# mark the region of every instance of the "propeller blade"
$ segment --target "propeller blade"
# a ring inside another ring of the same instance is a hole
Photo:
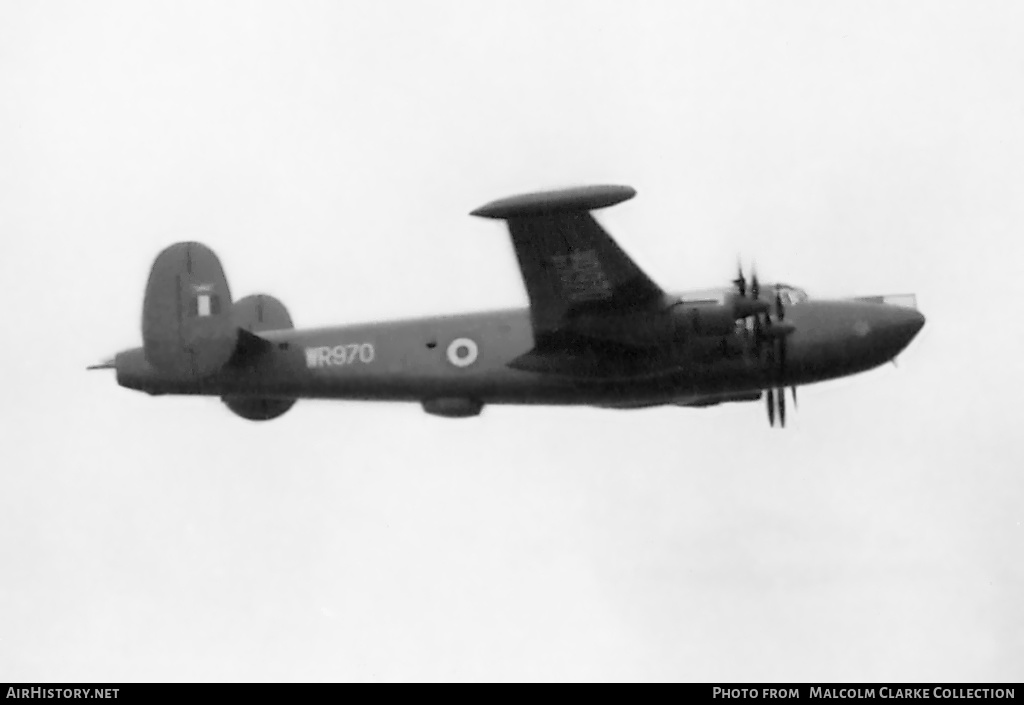
[[[741,261],[737,260],[737,267],[738,277],[732,282],[736,285],[738,293],[740,297],[746,297],[746,280],[743,273]]]
[[[779,416],[780,420],[780,427],[785,428],[786,408],[784,388],[779,388],[778,391]]]
[[[791,387],[794,408],[798,408],[797,399],[797,389],[796,385]]]
[[[760,288],[759,282],[757,276],[756,270],[752,270],[751,287],[751,292],[752,298],[756,300],[759,298]]]
[[[769,420],[772,427],[774,427],[775,411],[774,394],[772,388],[767,389],[767,403]]]

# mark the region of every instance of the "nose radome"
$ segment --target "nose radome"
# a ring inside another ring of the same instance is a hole
[[[925,322],[925,317],[917,310],[905,307],[886,305],[884,320],[880,325],[880,333],[884,339],[884,343],[888,350],[889,357],[893,357],[904,349],[922,328]]]
[[[925,318],[921,313],[914,309],[899,307],[894,307],[893,315],[894,321],[892,324],[895,328],[898,328],[901,333],[907,336],[907,343],[918,333],[925,323]]]
[[[925,324],[926,320],[925,316],[918,311],[913,309],[906,309],[908,316],[908,326],[910,330],[910,335],[912,339],[915,336]]]

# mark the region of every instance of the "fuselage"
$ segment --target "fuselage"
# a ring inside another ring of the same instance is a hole
[[[260,331],[259,335],[270,343],[268,350],[201,379],[187,381],[161,373],[147,363],[142,347],[123,352],[115,359],[119,384],[153,394],[196,394],[290,399],[305,398],[411,401],[442,399],[470,399],[483,404],[587,404],[625,408],[666,404],[685,404],[758,392],[765,388],[803,385],[861,372],[889,361],[909,343],[925,321],[915,309],[855,300],[805,300],[787,307],[786,320],[793,328],[786,341],[786,365],[781,371],[770,351],[753,353],[742,321],[727,335],[689,337],[665,342],[654,363],[618,374],[563,374],[528,370],[512,364],[535,347],[529,308],[299,330]],[[717,306],[712,292],[690,292],[681,298]]]

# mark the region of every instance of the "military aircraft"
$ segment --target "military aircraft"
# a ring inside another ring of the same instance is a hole
[[[866,371],[891,360],[906,347],[925,322],[912,295],[834,300],[810,299],[802,289],[782,284],[766,285],[740,271],[729,287],[674,295],[657,286],[619,247],[590,213],[634,197],[631,187],[600,185],[531,193],[493,201],[471,212],[473,216],[506,220],[529,298],[530,308],[298,330],[281,301],[262,293],[233,302],[218,256],[199,242],[176,243],[160,253],[153,264],[143,300],[142,345],[88,369],[115,369],[119,385],[153,394],[218,395],[232,412],[248,420],[268,420],[286,413],[300,397],[419,402],[427,413],[448,417],[475,417],[488,404],[586,405],[618,410],[666,405],[698,407],[766,399],[770,424],[786,425],[786,388],[809,384]]]

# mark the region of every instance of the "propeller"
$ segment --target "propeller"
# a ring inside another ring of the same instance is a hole
[[[784,388],[778,388],[778,395],[779,413],[780,421],[780,427],[785,428],[786,412],[785,392]]]
[[[780,423],[780,427],[785,427],[786,415],[786,405],[785,390],[782,386],[777,388],[768,388],[769,421],[774,426],[774,417],[773,408],[776,398]],[[796,386],[791,386],[794,408],[797,408],[797,399]]]
[[[773,362],[778,363],[774,366],[773,373],[777,382],[781,382],[785,377],[787,344],[786,334],[780,329],[781,335],[773,336]],[[779,286],[776,284],[774,297],[775,311],[775,317],[777,324],[783,324],[785,317],[785,309]],[[778,408],[780,421],[780,427],[785,428],[785,388],[777,385]]]
[[[737,288],[737,292],[741,298],[746,298],[746,293],[747,283],[742,270],[742,266],[741,262],[737,261],[737,268],[738,276],[733,282]]]
[[[762,313],[755,313],[754,318],[754,339],[755,351],[759,353],[763,337]],[[751,297],[755,302],[759,302],[760,287],[756,271],[756,265],[752,265]]]
[[[756,269],[756,263],[752,264],[749,285],[742,268],[742,263],[737,263],[737,278],[732,280],[741,301],[736,304],[737,318],[753,318],[752,335],[753,339],[752,352],[759,362],[765,357],[768,369],[769,383],[766,399],[770,424],[774,427],[777,414],[781,427],[785,427],[786,405],[784,382],[787,369],[787,338],[794,330],[794,325],[785,322],[786,308],[780,285],[775,285],[774,297],[769,297],[764,303],[760,300],[761,286]],[[794,409],[797,405],[795,385],[792,389]]]

